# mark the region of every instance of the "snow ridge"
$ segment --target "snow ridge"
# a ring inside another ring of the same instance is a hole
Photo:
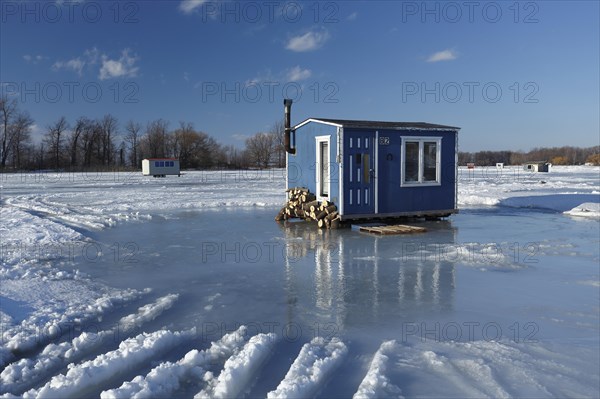
[[[396,349],[396,342],[393,340],[382,343],[372,360],[368,371],[361,383],[357,391],[353,396],[353,399],[384,398],[397,398],[402,397],[400,388],[390,382],[389,378],[385,375],[390,354]]]
[[[298,398],[313,397],[331,374],[333,370],[340,366],[348,350],[345,344],[337,338],[333,338],[328,343],[323,337],[316,337],[311,342],[304,345],[285,377],[274,391],[269,392],[267,398]]]
[[[79,360],[86,354],[98,347],[108,338],[118,333],[121,327],[125,328],[138,327],[154,319],[172,306],[178,298],[179,294],[171,294],[160,298],[154,302],[140,307],[136,313],[123,317],[115,328],[94,333],[84,332],[70,342],[47,345],[41,353],[35,358],[23,359],[7,366],[0,374],[1,387],[0,393],[9,392],[19,392],[32,386],[53,371],[69,362],[74,362]]]
[[[205,398],[232,398],[240,396],[245,390],[249,389],[252,381],[269,356],[278,337],[273,333],[265,334],[261,333],[252,337],[239,353],[234,354],[225,363],[224,367],[217,379],[208,371],[203,378],[207,384],[206,388],[194,396],[196,399]]]
[[[220,359],[229,358],[240,349],[245,340],[246,326],[241,326],[237,331],[225,335],[218,341],[211,344],[210,348],[202,351],[192,350],[176,363],[164,362],[150,371],[145,377],[137,376],[132,381],[124,383],[118,388],[105,391],[100,394],[102,399],[168,397],[179,388],[182,381],[193,379],[198,381],[202,380],[205,370],[209,364]]]
[[[128,371],[169,349],[192,337],[195,333],[195,328],[181,332],[174,332],[166,330],[161,330],[150,334],[144,333],[121,342],[118,349],[98,356],[94,360],[89,360],[77,365],[71,364],[66,374],[60,374],[54,377],[38,390],[31,390],[22,395],[26,398],[41,398],[72,397],[89,387],[102,383],[117,375]]]

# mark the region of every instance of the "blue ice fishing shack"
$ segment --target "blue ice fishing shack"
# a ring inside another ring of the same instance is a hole
[[[319,201],[327,200],[337,205],[341,220],[393,218],[398,217],[445,217],[457,212],[457,181],[458,127],[419,122],[388,122],[310,118],[294,126],[290,126],[292,100],[284,100],[285,114],[285,132],[284,143],[287,154],[287,188],[304,187],[314,193]]]

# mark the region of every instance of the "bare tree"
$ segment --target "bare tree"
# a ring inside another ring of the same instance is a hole
[[[84,117],[80,117],[76,122],[75,127],[72,131],[69,140],[70,164],[71,168],[77,166],[78,162],[77,158],[79,149],[78,144],[80,138],[84,133],[92,128],[92,122],[88,119]]]
[[[60,168],[61,151],[63,148],[63,144],[64,134],[68,127],[68,123],[65,117],[63,116],[56,122],[48,127],[48,131],[45,138],[46,143],[49,151],[53,160],[54,165],[56,169]]]
[[[164,157],[166,153],[166,147],[168,123],[161,119],[159,119],[151,122],[147,125],[145,139],[148,155],[153,158],[157,158]]]
[[[13,157],[13,167],[20,169],[22,165],[22,155],[24,150],[30,145],[31,139],[31,129],[33,125],[33,119],[25,112],[20,112],[17,116],[12,126],[13,132],[13,137],[11,145],[11,150]]]
[[[110,165],[113,160],[113,153],[115,148],[113,139],[117,132],[117,127],[118,123],[116,118],[111,115],[107,114],[103,118],[100,123],[101,128],[102,146],[102,153],[101,157],[103,165]]]
[[[2,127],[1,137],[0,160],[0,166],[2,169],[5,167],[12,144],[16,132],[12,125],[13,125],[14,119],[18,111],[17,102],[15,99],[9,101],[8,96],[5,95],[0,98],[0,119]]]
[[[277,162],[277,167],[284,168],[286,163],[285,160],[285,147],[284,143],[285,127],[284,120],[280,120],[275,122],[271,128],[270,133],[274,139],[274,147],[273,145],[274,156]]]
[[[131,120],[125,124],[126,135],[124,139],[129,146],[130,160],[132,166],[137,167],[138,165],[138,159],[139,145],[141,137],[140,132],[142,127],[140,123],[136,123]]]
[[[246,140],[246,150],[250,160],[255,166],[262,168],[267,168],[272,160],[273,156],[275,140],[273,135],[269,133],[258,133]]]

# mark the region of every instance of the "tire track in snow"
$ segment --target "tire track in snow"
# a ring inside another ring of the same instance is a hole
[[[346,345],[335,337],[328,342],[323,337],[316,337],[311,342],[304,345],[284,378],[275,390],[268,393],[267,398],[279,399],[280,398],[299,398],[314,397],[323,386],[325,382],[335,369],[340,366],[348,351]]]
[[[218,341],[211,344],[210,348],[200,351],[195,349],[189,352],[180,360],[176,362],[164,362],[150,371],[145,377],[137,376],[132,381],[123,383],[119,388],[103,391],[100,395],[102,399],[168,397],[175,391],[180,388],[182,382],[190,379],[201,381],[208,367],[212,363],[221,359],[228,359],[240,350],[245,341],[246,327],[242,325],[237,331],[225,335]]]
[[[140,307],[136,313],[123,317],[115,328],[95,333],[84,332],[69,342],[48,345],[37,357],[18,361],[7,366],[0,374],[1,387],[0,393],[10,392],[14,394],[22,392],[34,386],[55,371],[68,364],[79,361],[92,351],[100,347],[109,338],[118,336],[121,332],[141,327],[145,323],[153,320],[167,310],[171,308],[178,298],[179,294],[171,294],[160,298],[154,302]]]
[[[353,395],[353,399],[384,398],[400,398],[402,397],[400,388],[390,382],[389,378],[386,375],[387,365],[390,355],[396,350],[396,342],[393,340],[384,342],[377,351],[373,357],[366,375],[359,386],[357,392]]]
[[[194,399],[207,398],[234,398],[239,396],[251,387],[251,383],[260,370],[272,351],[274,345],[277,339],[276,335],[272,333],[266,334],[261,333],[252,337],[239,353],[234,354],[226,361],[223,369],[217,379],[209,371],[204,378],[208,385],[202,391],[195,395]]]

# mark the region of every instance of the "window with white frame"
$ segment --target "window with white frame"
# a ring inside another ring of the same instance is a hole
[[[401,186],[412,186],[417,185],[421,186],[430,185],[441,185],[441,172],[440,168],[441,162],[441,137],[402,137]]]
[[[316,158],[317,163],[316,178],[317,197],[322,199],[329,197],[330,179],[330,156],[329,158],[330,150],[330,136],[318,136],[315,138],[316,142]]]

